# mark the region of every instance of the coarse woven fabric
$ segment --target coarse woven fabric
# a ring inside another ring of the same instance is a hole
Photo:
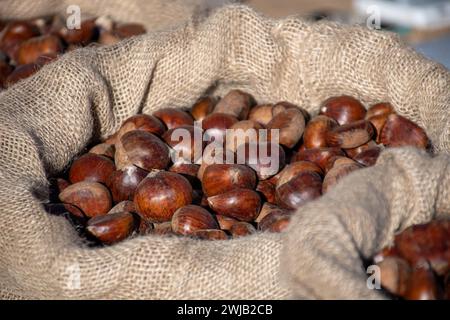
[[[384,298],[378,291],[368,290],[362,261],[384,245],[391,242],[395,232],[415,223],[425,222],[450,212],[450,185],[449,158],[444,154],[434,158],[412,149],[391,150],[383,153],[377,166],[355,172],[342,180],[332,192],[299,210],[287,232],[282,234],[261,233],[241,239],[213,242],[152,236],[138,237],[110,247],[92,249],[86,247],[66,219],[46,213],[41,204],[47,200],[48,177],[63,170],[88,143],[113,133],[125,118],[140,112],[150,113],[162,107],[187,107],[206,92],[222,94],[231,88],[247,90],[260,102],[291,101],[313,112],[323,100],[333,95],[350,94],[368,104],[379,101],[391,101],[397,111],[422,125],[430,136],[436,151],[448,152],[450,148],[449,125],[450,75],[443,67],[424,58],[405,46],[392,34],[325,22],[315,23],[297,18],[272,20],[262,16],[245,6],[232,5],[217,10],[207,18],[197,18],[174,30],[157,32],[127,40],[111,47],[80,49],[65,55],[36,74],[0,94],[0,225],[0,292],[4,298],[49,299],[189,299]]]

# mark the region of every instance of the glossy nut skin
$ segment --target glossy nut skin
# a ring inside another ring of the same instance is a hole
[[[356,155],[353,159],[360,164],[366,167],[369,167],[375,165],[380,154],[382,150],[380,147],[372,147]]]
[[[376,115],[369,118],[367,120],[371,123],[375,130],[375,140],[377,143],[381,143],[381,133],[387,120],[389,116],[389,114],[379,114],[381,115]]]
[[[178,174],[170,172],[161,171],[150,173],[138,186],[135,192],[134,201],[137,211],[141,217],[150,222],[158,223],[163,222],[170,221],[175,211],[184,206],[191,204],[193,190],[188,180],[182,176]]]
[[[267,203],[269,202],[264,203],[257,218],[253,221],[259,224],[263,218],[264,220],[264,217],[272,213],[279,212],[286,214],[290,212],[289,210],[284,209],[273,203]]]
[[[194,121],[191,115],[188,113],[179,109],[173,108],[162,108],[152,114],[162,121],[169,130],[182,126],[186,125],[190,125],[190,126],[194,125]]]
[[[256,230],[252,224],[245,222],[237,222],[231,227],[229,231],[232,237],[235,238],[243,237],[248,236],[256,232]]]
[[[15,68],[13,72],[9,74],[4,83],[4,87],[8,88],[20,81],[29,77],[30,77],[40,70],[41,68],[42,67],[37,64],[33,63],[31,64],[21,65],[16,68]]]
[[[355,148],[345,149],[344,151],[348,157],[352,159],[358,155],[359,154],[369,149],[378,147],[377,146],[377,144],[372,140],[370,140],[370,141],[362,145]]]
[[[278,133],[279,141],[271,141],[276,142],[288,148],[292,148],[298,143],[302,136],[305,128],[305,119],[303,113],[299,109],[295,108],[291,108],[279,113],[273,117],[271,121],[267,125],[267,127],[270,137],[274,137],[273,130],[279,130]]]
[[[175,163],[183,160],[188,163],[195,163],[201,158],[203,150],[205,146],[205,142],[203,142],[203,132],[200,127],[184,125],[173,129],[168,130],[162,137],[165,142],[171,147],[172,159]]]
[[[81,22],[80,29],[69,29],[65,27],[59,31],[59,36],[68,44],[72,45],[83,46],[87,45],[95,40],[98,36],[98,29],[96,25],[94,20],[86,20]]]
[[[241,221],[250,222],[256,218],[261,208],[261,199],[257,192],[252,190],[238,188],[212,197],[208,197],[208,203],[211,209],[213,209],[216,213],[237,219]]]
[[[230,128],[238,122],[238,118],[232,115],[223,113],[212,113],[204,118],[202,122],[202,128],[204,131],[206,141],[215,141],[219,143],[224,143],[226,136],[226,130]]]
[[[375,130],[370,122],[365,120],[361,120],[334,128],[328,132],[326,137],[327,143],[330,147],[337,147],[347,149],[355,148],[364,144],[371,140],[375,133]]]
[[[440,293],[437,286],[437,282],[432,270],[428,263],[426,261],[422,261],[413,268],[410,279],[409,283],[408,288],[404,296],[406,300],[436,300],[441,298]]]
[[[258,229],[262,231],[266,231],[270,232],[277,233],[281,232],[286,229],[289,224],[291,216],[290,212],[284,211],[274,211],[265,216],[259,223],[258,225]]]
[[[104,143],[100,143],[102,144],[98,144],[91,148],[88,153],[94,154],[107,157],[111,159],[114,159],[115,153],[115,146],[110,144]]]
[[[136,213],[136,208],[133,201],[126,200],[116,204],[108,213],[109,214],[121,212],[125,212]]]
[[[127,132],[120,140],[120,143],[116,143],[116,153],[115,160],[117,169],[121,169],[131,164],[148,171],[155,169],[164,169],[168,166],[170,161],[168,146],[156,136],[148,132],[138,130]]]
[[[238,147],[236,154],[238,163],[244,163],[255,171],[260,180],[265,180],[270,178],[275,175],[284,168],[286,161],[286,156],[283,148],[276,144],[273,144],[269,142],[263,142],[259,143],[247,143]]]
[[[274,185],[270,182],[267,180],[262,180],[264,181],[259,181],[256,188],[256,191],[259,192],[263,200],[269,203],[276,203],[276,189]]]
[[[66,188],[60,193],[59,198],[64,204],[68,204],[78,208],[88,217],[92,217],[107,214],[112,206],[112,201],[110,193],[108,189],[100,183],[83,181],[73,184]]]
[[[14,60],[16,52],[20,44],[25,41],[39,35],[39,31],[37,27],[26,21],[15,21],[7,24],[0,35],[0,49],[6,53],[10,58]]]
[[[206,240],[213,240],[211,241],[220,240],[227,240],[228,238],[227,234],[222,230],[214,229],[207,229],[203,230],[199,230],[194,233],[194,236],[199,239]]]
[[[262,105],[258,105],[252,108],[249,114],[249,116],[248,120],[251,120],[259,123],[265,126],[272,120],[273,116],[273,110],[274,106],[271,104],[266,104]]]
[[[241,120],[247,119],[252,103],[252,97],[248,94],[240,90],[232,90],[225,95],[222,99],[218,101],[217,105],[215,106],[214,113],[222,113],[231,115]]]
[[[213,164],[208,166],[204,172],[202,182],[203,190],[207,197],[214,196],[231,190],[237,188],[254,189],[256,186],[256,180],[257,180],[255,172],[247,166],[236,164]]]
[[[166,131],[165,125],[157,118],[151,115],[143,114],[139,114],[131,117],[124,121],[121,127],[118,132],[118,137],[119,139],[125,134],[131,131],[139,130],[151,133],[160,136]]]
[[[306,171],[318,173],[322,178],[324,174],[322,169],[319,166],[312,162],[306,161],[297,161],[299,162],[294,162],[286,166],[279,174],[279,178],[277,181],[276,186],[278,187],[286,183],[298,174],[302,172],[306,172]]]
[[[291,163],[299,161],[307,161],[312,162],[319,166],[323,170],[325,170],[329,159],[335,156],[346,156],[342,149],[338,148],[315,148],[313,149],[309,149],[299,152],[291,159]]]
[[[398,296],[402,296],[406,293],[410,279],[411,275],[411,269],[408,263],[404,260],[400,258],[396,257],[387,257],[377,264],[380,269],[380,278],[382,287],[387,290],[391,293]]]
[[[86,227],[87,231],[98,239],[104,244],[111,245],[121,241],[125,239],[131,235],[134,229],[135,224],[132,213],[127,212],[118,212],[103,216],[99,216],[91,218],[88,222]]]
[[[334,119],[338,122],[339,125],[344,125],[360,120],[364,119],[366,114],[366,110],[359,100],[349,96],[339,96],[330,98],[324,101],[320,109],[320,114],[325,115]]]
[[[205,117],[213,112],[216,102],[214,98],[210,97],[204,97],[202,98],[201,98],[191,107],[190,112],[191,116],[193,117],[195,121],[202,121]]]
[[[226,149],[224,151],[222,147],[218,148],[215,148],[214,145],[208,145],[205,149],[202,157],[200,163],[200,167],[198,173],[198,178],[202,181],[204,172],[209,165],[216,164],[232,164],[236,163],[236,157],[235,153],[230,150]]]
[[[223,230],[229,231],[232,227],[235,224],[240,222],[240,221],[230,217],[218,214],[217,213],[216,218],[220,229]]]
[[[308,202],[317,198],[321,195],[322,185],[322,179],[320,175],[315,172],[304,171],[291,178],[289,181],[277,187],[276,192],[277,202],[282,208],[289,209],[296,209]]]
[[[324,115],[318,115],[312,119],[306,126],[303,137],[304,145],[306,149],[316,148],[320,148],[329,147],[326,140],[326,136],[328,132],[335,127],[338,126],[337,122],[333,119]]]
[[[366,117],[367,120],[374,116],[384,115],[388,115],[394,113],[395,113],[395,111],[393,107],[390,103],[389,103],[384,102],[373,105],[367,110]]]
[[[148,171],[144,170],[133,165],[130,165],[125,167],[120,170],[113,171],[109,177],[106,184],[111,192],[113,200],[116,204],[122,201],[133,200],[135,191],[137,187],[144,178],[148,175]]]
[[[106,184],[110,175],[116,170],[114,163],[110,158],[100,155],[88,153],[83,155],[74,161],[71,166],[69,172],[69,179],[71,183],[75,183],[83,181],[99,182],[105,184]]]
[[[323,180],[322,193],[326,193],[344,177],[354,171],[362,168],[362,166],[355,162],[356,163],[338,165],[334,165],[331,170],[330,169]]]
[[[412,146],[417,148],[426,149],[429,145],[429,140],[424,130],[416,124],[402,116],[395,114],[390,114],[382,130],[380,138],[381,143],[388,147],[393,147]]]
[[[226,137],[226,143],[225,148],[234,152],[235,152],[240,145],[247,143],[253,142],[257,142],[263,138],[259,135],[264,131],[260,131],[265,127],[258,122],[251,120],[244,120],[238,122],[231,126],[227,132]],[[267,131],[264,132],[267,136]]]
[[[56,54],[63,53],[63,47],[62,43],[58,37],[51,35],[43,35],[45,36],[35,37],[23,42],[19,47],[17,51],[17,63],[22,65],[25,64],[35,63],[41,55]]]
[[[186,235],[190,235],[194,234],[197,230],[212,229],[217,229],[219,228],[218,224],[212,215],[205,209],[199,206],[192,205],[188,205],[178,209],[174,214],[171,221],[172,230],[175,234]]]

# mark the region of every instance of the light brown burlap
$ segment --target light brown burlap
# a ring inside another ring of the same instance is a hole
[[[351,298],[381,298],[380,292],[367,289],[361,257],[367,257],[392,240],[394,232],[414,223],[427,221],[438,214],[442,216],[450,212],[450,184],[449,157],[444,155],[432,159],[417,151],[408,149],[385,152],[376,167],[353,173],[327,195],[300,210],[286,234],[260,234],[237,240],[210,242],[150,236],[135,238],[111,247],[97,249],[87,248],[64,218],[51,216],[42,209],[41,203],[46,201],[47,176],[62,170],[91,140],[112,134],[126,117],[141,111],[148,113],[165,106],[186,107],[207,91],[222,93],[232,86],[247,90],[260,102],[287,100],[313,111],[327,97],[339,94],[352,94],[365,102],[390,101],[400,113],[419,123],[426,129],[438,151],[450,151],[449,121],[450,75],[443,67],[424,58],[401,44],[395,36],[358,27],[345,27],[327,22],[314,23],[294,18],[276,21],[261,16],[245,6],[230,6],[219,10],[204,20],[197,19],[175,30],[159,32],[128,40],[111,47],[82,49],[68,54],[30,78],[0,94],[0,293],[5,298],[103,298],[210,299]]]

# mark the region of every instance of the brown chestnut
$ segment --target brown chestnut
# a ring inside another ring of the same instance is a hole
[[[214,144],[209,144],[205,149],[203,153],[203,157],[200,159],[201,161],[200,167],[198,173],[198,178],[202,181],[204,172],[209,165],[216,164],[234,164],[236,161],[236,157],[235,153],[227,149],[224,150],[223,147],[215,148]]]
[[[161,171],[152,172],[140,183],[135,191],[134,201],[137,210],[141,217],[150,222],[163,222],[170,221],[175,211],[184,206],[191,204],[193,190],[188,180],[182,176],[176,173]]]
[[[197,230],[194,234],[195,237],[199,239],[206,240],[227,240],[228,238],[227,234],[222,230],[214,229],[206,229],[204,230]]]
[[[277,187],[282,185],[290,180],[299,173],[307,171],[311,172],[315,172],[321,176],[322,178],[323,174],[323,171],[319,166],[312,162],[306,161],[297,161],[299,162],[294,162],[288,165],[279,173],[279,177],[276,184]]]
[[[382,287],[389,291],[391,293],[398,296],[402,296],[406,293],[410,279],[411,273],[411,269],[408,263],[404,260],[400,258],[396,257],[387,257],[377,264],[380,269],[380,278]]]
[[[381,143],[381,133],[384,126],[389,116],[389,114],[379,114],[381,115],[376,115],[369,118],[367,120],[371,123],[375,130],[375,134],[376,138],[375,140],[377,143]]]
[[[277,174],[285,166],[286,160],[286,156],[284,150],[277,144],[273,144],[269,142],[262,142],[258,143],[247,143],[238,147],[236,154],[237,156],[237,163],[244,163],[255,171],[260,180],[265,180]]]
[[[373,147],[363,151],[355,156],[353,159],[360,164],[367,167],[375,165],[378,158],[380,154],[382,149],[380,147],[376,146],[374,147]]]
[[[272,141],[280,144],[288,148],[294,147],[298,142],[302,136],[305,128],[305,119],[302,112],[296,108],[291,108],[279,113],[273,117],[271,121],[267,125],[267,127],[270,137],[274,136],[274,130],[279,130],[278,135],[279,141]]]
[[[435,276],[427,261],[420,261],[413,269],[411,274],[410,279],[407,290],[404,296],[406,300],[436,300],[440,298],[440,294],[439,290],[437,286],[437,281]]]
[[[192,205],[188,205],[178,209],[174,214],[171,221],[172,231],[177,234],[184,235],[190,235],[194,234],[196,230],[213,229],[218,229],[219,227],[216,221],[212,215],[205,209],[199,206]]]
[[[89,150],[89,153],[107,157],[111,159],[114,159],[115,153],[115,146],[110,144],[105,143],[101,143],[101,144],[96,145]]]
[[[271,104],[265,104],[263,105],[258,105],[251,109],[248,120],[251,120],[259,123],[265,126],[266,125],[272,120],[273,116],[273,110],[274,106]]]
[[[122,136],[119,143],[116,144],[116,154],[115,159],[116,165],[119,170],[131,164],[148,171],[155,169],[165,169],[168,165],[170,161],[168,146],[156,136],[148,132],[138,130],[131,131]]]
[[[390,103],[383,102],[374,105],[370,107],[367,111],[365,118],[368,120],[372,117],[375,116],[384,115],[388,115],[392,113],[396,113],[393,107]]]
[[[254,171],[247,166],[236,164],[212,164],[206,168],[203,174],[202,184],[204,193],[209,197],[229,191],[236,188],[254,189],[256,186],[256,176]]]
[[[272,213],[280,211],[280,212],[284,213],[288,213],[291,211],[282,208],[275,204],[266,202],[267,203],[264,203],[257,218],[254,220],[256,223],[260,223],[261,220],[266,216]]]
[[[216,216],[217,221],[219,225],[220,229],[224,230],[229,231],[234,224],[239,222],[239,221],[233,218],[226,216],[218,214]]]
[[[104,244],[111,245],[115,243],[119,242],[125,239],[131,235],[134,229],[135,225],[134,219],[132,214],[128,212],[117,212],[107,215],[94,217],[89,220],[86,227],[87,231],[98,239]]]
[[[388,147],[394,147],[411,146],[423,149],[426,149],[429,145],[429,140],[424,130],[418,125],[402,116],[395,114],[390,114],[382,130],[380,138],[381,143]]]
[[[127,200],[133,200],[135,191],[137,187],[144,178],[148,175],[148,171],[144,170],[133,165],[129,165],[119,170],[113,171],[110,175],[107,181],[106,186],[110,189],[113,199],[116,203]]]
[[[296,209],[308,202],[317,198],[321,195],[322,185],[322,178],[318,173],[309,171],[304,171],[299,173],[283,184],[276,188],[277,203],[282,207],[288,209]]]
[[[256,230],[252,224],[245,222],[238,222],[234,224],[233,224],[229,231],[231,235],[233,238],[237,238],[241,237],[248,236],[256,232]]]
[[[314,148],[312,149],[307,149],[303,151],[299,152],[291,159],[291,163],[299,161],[307,161],[312,162],[319,166],[323,170],[325,170],[329,159],[335,156],[345,156],[343,150],[339,148]]]
[[[79,29],[68,29],[67,27],[63,27],[59,32],[59,36],[68,44],[73,45],[85,46],[94,41],[98,36],[98,29],[96,25],[95,20],[86,20],[82,21]]]
[[[245,222],[253,221],[257,216],[261,208],[261,199],[257,192],[249,189],[236,188],[227,192],[210,197],[207,198],[210,208],[212,209],[217,213],[222,215],[229,216]]]
[[[205,144],[203,141],[203,132],[201,128],[196,126],[190,126],[186,125],[184,126],[180,126],[176,128],[168,130],[162,137],[165,142],[171,147],[171,153],[172,161],[175,163],[180,161],[184,161],[190,163],[195,163],[201,158],[202,154]]]
[[[37,64],[33,63],[31,64],[21,65],[15,68],[13,72],[9,74],[4,83],[4,87],[8,88],[20,81],[29,77],[30,77],[40,70],[41,68],[42,67]]]
[[[204,118],[202,122],[202,127],[204,131],[205,135],[205,139],[210,142],[214,141],[219,144],[225,143],[226,134],[226,130],[230,128],[239,121],[235,116],[229,114],[221,113],[212,113]]]
[[[190,114],[182,110],[174,108],[162,108],[153,113],[153,115],[162,121],[166,126],[170,130],[178,127],[187,125],[191,126],[194,125],[194,121]]]
[[[118,139],[128,132],[136,130],[140,130],[144,131],[160,136],[166,131],[164,124],[157,118],[151,115],[143,114],[139,114],[131,117],[124,121],[121,127],[118,132]]]
[[[260,138],[260,134],[264,128],[261,124],[255,121],[251,120],[244,120],[236,123],[230,127],[226,134],[226,143],[225,148],[235,152],[240,145],[247,143],[254,142],[258,142]]]
[[[346,163],[338,165],[335,163],[331,169],[327,172],[323,181],[322,192],[322,193],[326,193],[344,177],[354,171],[362,168],[362,166],[358,163],[354,161],[352,162],[354,163]]]
[[[269,203],[276,203],[276,189],[274,185],[270,182],[268,180],[264,180],[258,182],[256,189],[260,194],[262,196],[263,200]]]
[[[371,140],[375,133],[375,130],[370,122],[366,120],[360,120],[352,123],[333,128],[328,132],[326,136],[327,144],[331,147],[337,147],[345,149],[355,148],[364,144]]]
[[[71,185],[66,188],[60,193],[59,198],[64,204],[68,204],[74,206],[79,209],[88,217],[92,217],[100,215],[106,215],[112,207],[112,199],[109,190],[103,185],[99,183],[83,181]],[[68,207],[67,210],[73,213]]]
[[[281,232],[285,230],[289,224],[291,218],[291,214],[287,211],[277,210],[270,213],[263,218],[261,220],[258,224],[258,230],[265,231],[277,233]]]
[[[377,146],[377,144],[372,140],[370,140],[370,141],[366,143],[355,148],[349,148],[344,150],[348,157],[353,159],[355,157],[362,152],[363,152],[372,148],[376,148]]]
[[[214,99],[210,97],[204,97],[200,99],[191,107],[190,112],[195,121],[202,121],[205,117],[213,112],[215,104],[215,99]]]
[[[58,54],[63,52],[63,46],[59,38],[55,36],[51,35],[45,35],[38,37],[32,38],[23,42],[19,47],[16,54],[18,64],[28,64],[36,62],[39,57],[43,55],[54,54]]]
[[[364,119],[366,114],[366,110],[362,103],[356,99],[352,97],[348,96],[331,97],[325,101],[324,101],[320,109],[320,114],[325,115],[332,118],[337,121],[339,125],[344,125],[349,124],[356,121]]]
[[[214,113],[219,113],[228,114],[233,116],[241,120],[247,119],[252,103],[252,97],[248,94],[240,90],[232,90],[224,96],[217,104],[214,110]]]
[[[311,120],[306,126],[303,137],[303,144],[306,149],[329,147],[326,140],[326,136],[328,132],[335,127],[338,126],[337,122],[333,119],[324,115],[318,115]]]
[[[108,213],[109,214],[121,212],[125,212],[136,213],[136,209],[134,203],[134,202],[127,200],[120,202],[113,207]]]
[[[15,21],[7,24],[0,35],[0,49],[6,53],[12,60],[15,60],[15,55],[18,48],[21,43],[27,40],[39,35],[39,31],[37,27],[30,23],[26,21]]]
[[[83,181],[99,182],[105,184],[106,184],[110,176],[115,169],[114,162],[110,158],[100,155],[89,153],[83,155],[74,161],[71,166],[69,172],[69,179],[71,183],[75,183]]]

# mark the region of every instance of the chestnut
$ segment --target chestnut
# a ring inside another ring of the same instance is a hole
[[[221,230],[224,230],[229,231],[232,227],[235,224],[239,222],[239,221],[233,218],[226,216],[218,214],[217,213],[216,218],[218,223]]]
[[[346,165],[353,165],[357,164],[356,161],[350,158],[343,156],[332,156],[328,161],[325,170],[325,176],[333,167],[337,166]]]
[[[199,239],[206,240],[227,240],[228,238],[227,234],[222,230],[214,229],[206,229],[204,230],[197,230],[194,234],[195,237]]]
[[[115,146],[110,144],[104,143],[100,143],[102,144],[98,144],[91,148],[88,153],[107,157],[111,159],[114,159],[115,153]]]
[[[72,205],[79,209],[88,217],[92,217],[102,215],[106,215],[112,207],[112,199],[109,190],[103,185],[99,183],[83,181],[71,185],[66,188],[60,193],[59,198],[64,204]],[[78,215],[68,208],[67,209],[72,213]]]
[[[104,244],[111,245],[121,241],[125,239],[131,235],[133,231],[135,226],[134,219],[132,214],[128,212],[118,212],[110,214],[103,216],[97,216],[90,219],[87,224],[86,230],[98,239]]]
[[[353,159],[360,164],[366,167],[372,166],[375,165],[380,154],[382,149],[380,147],[376,146],[374,147],[373,147],[363,151],[355,156]]]
[[[323,170],[325,170],[327,164],[330,158],[336,156],[345,156],[343,150],[339,148],[315,148],[311,149],[307,149],[303,151],[299,152],[291,159],[291,163],[299,161],[307,161],[312,162],[319,166]]]
[[[365,120],[361,120],[337,127],[336,127],[327,132],[326,138],[327,144],[331,147],[337,147],[345,149],[355,148],[364,144],[371,140],[375,133],[375,131],[372,125],[369,121]]]
[[[226,130],[230,128],[239,121],[235,116],[229,114],[221,113],[212,113],[204,118],[202,122],[202,127],[206,136],[206,140],[211,142],[214,141],[217,143],[221,144],[225,142]]]
[[[21,43],[27,40],[39,35],[39,29],[35,26],[29,22],[25,21],[15,21],[7,24],[0,34],[0,49],[6,53],[12,60],[15,60],[15,55],[18,48]]]
[[[169,129],[162,137],[165,142],[171,147],[171,153],[172,161],[175,163],[180,161],[184,161],[190,163],[194,163],[201,158],[203,149],[205,145],[203,141],[203,132],[201,128],[194,126],[185,125],[173,129]]]
[[[280,141],[276,141],[276,142],[288,148],[294,147],[298,142],[302,136],[305,128],[305,119],[302,112],[296,108],[291,108],[279,113],[273,117],[271,121],[267,124],[267,128],[269,131],[269,135],[272,136],[273,134],[273,130],[279,130],[278,135]]]
[[[236,188],[227,192],[216,195],[208,198],[208,202],[211,209],[217,213],[222,215],[229,216],[238,220],[247,222],[252,221],[257,217],[261,208],[261,199],[257,192],[249,189]]]
[[[290,212],[291,211],[282,208],[275,204],[266,202],[267,203],[264,203],[257,218],[254,220],[256,223],[260,223],[263,218],[268,215],[272,213],[279,212],[286,213],[286,214]]]
[[[237,238],[241,237],[248,236],[256,232],[256,230],[252,224],[245,222],[238,222],[234,224],[233,224],[229,231],[231,235],[233,238]]]
[[[198,178],[202,181],[204,172],[209,165],[216,164],[232,164],[236,162],[236,157],[235,153],[227,149],[224,150],[222,147],[216,148],[215,149],[214,144],[210,144],[204,149],[203,155],[198,173]]]
[[[429,145],[429,140],[424,130],[416,124],[409,120],[404,117],[397,114],[390,114],[381,132],[380,139],[381,143],[388,147],[393,147],[412,146],[417,148],[426,149]]]
[[[98,36],[99,31],[94,20],[88,20],[82,21],[79,29],[68,29],[67,27],[63,27],[59,32],[59,36],[69,45],[85,46],[94,41]]]
[[[429,264],[425,261],[421,261],[412,270],[408,287],[404,296],[408,300],[436,300],[440,298],[440,294],[439,290],[437,286],[437,281],[435,276]]]
[[[116,144],[116,154],[115,159],[116,165],[119,170],[127,166],[132,164],[142,169],[149,171],[153,169],[165,169],[168,165],[170,161],[168,146],[156,136],[148,132],[139,130],[131,131],[122,136],[119,143]]]
[[[377,144],[372,140],[371,140],[366,143],[355,148],[348,148],[344,150],[348,157],[353,159],[355,157],[362,152],[363,152],[372,148],[376,148],[377,146]]]
[[[381,133],[387,120],[389,116],[389,114],[379,114],[381,115],[376,115],[369,118],[367,120],[371,123],[375,130],[375,134],[376,138],[375,140],[377,143],[381,143]]]
[[[129,165],[119,170],[113,171],[110,175],[106,183],[107,186],[111,192],[113,200],[116,203],[127,200],[133,200],[135,191],[137,187],[144,178],[148,175],[148,171],[142,169],[133,165]]]
[[[372,117],[375,116],[384,115],[388,115],[392,113],[396,113],[393,107],[390,103],[383,102],[371,106],[367,111],[365,118],[368,120]]]
[[[247,119],[252,103],[253,98],[248,94],[240,90],[232,90],[224,96],[217,104],[214,110],[214,113],[219,113],[228,114],[233,116],[241,120]]]
[[[4,82],[4,87],[8,88],[20,81],[29,77],[30,77],[41,69],[41,66],[38,65],[34,63],[31,64],[21,65],[15,68],[13,72],[9,74],[9,75]]]
[[[276,189],[274,185],[270,182],[267,180],[262,180],[264,181],[259,181],[258,185],[257,183],[256,191],[258,191],[264,200],[265,201],[269,203],[276,203]]]
[[[115,169],[114,162],[110,159],[104,156],[95,154],[88,153],[83,155],[74,161],[71,166],[69,172],[69,179],[71,183],[75,183],[83,181],[99,182],[105,184],[107,183],[109,177]]]
[[[306,126],[304,131],[303,140],[303,144],[305,149],[329,147],[326,140],[326,136],[329,131],[335,127],[338,126],[337,122],[333,119],[324,115],[318,115],[311,120]]]
[[[194,121],[190,114],[182,110],[174,108],[162,108],[153,113],[153,115],[162,121],[166,126],[170,130],[178,127],[187,125],[192,126],[194,125]]]
[[[139,114],[131,117],[126,120],[122,123],[121,127],[118,132],[118,137],[119,139],[128,132],[136,130],[140,130],[154,134],[160,137],[166,130],[164,124],[157,118],[151,115],[143,114]]]
[[[244,163],[255,171],[260,180],[265,180],[275,175],[285,166],[286,158],[284,150],[277,144],[273,144],[269,142],[263,142],[257,143],[253,142],[244,144],[238,147],[236,154],[237,154],[237,163]]]
[[[170,172],[172,172],[180,174],[186,177],[188,176],[197,178],[199,169],[200,169],[200,165],[188,163],[180,162],[173,164],[169,169]]]
[[[215,99],[214,99],[210,97],[204,97],[200,99],[191,107],[190,112],[195,121],[202,121],[205,117],[213,112],[215,104]]]
[[[352,162],[354,163],[346,163],[339,165],[334,164],[333,166],[328,172],[325,176],[324,181],[323,179],[322,193],[325,193],[329,191],[332,187],[338,183],[338,181],[349,174],[354,171],[362,168],[362,166],[358,163],[354,161]]]
[[[177,234],[184,235],[190,235],[194,234],[196,230],[213,229],[218,229],[219,227],[216,221],[212,215],[205,209],[199,206],[193,205],[188,205],[178,209],[174,214],[171,221],[172,231]]]
[[[339,96],[330,98],[323,102],[322,106],[320,108],[320,114],[325,115],[332,118],[337,121],[339,125],[344,125],[349,124],[356,121],[364,119],[366,114],[366,110],[362,103],[356,99],[352,97],[348,96]]]
[[[236,164],[212,164],[206,168],[203,174],[202,182],[203,190],[207,197],[214,196],[218,194],[224,193],[233,189],[238,188],[254,189],[256,186],[256,176],[254,171],[247,166]]]
[[[285,230],[289,224],[291,216],[290,212],[278,210],[270,213],[263,218],[258,224],[258,229],[262,231],[266,231],[270,232],[277,233],[281,232]]]
[[[387,290],[391,293],[398,296],[402,296],[406,293],[410,279],[411,273],[411,269],[408,263],[404,260],[400,258],[396,257],[387,257],[381,261],[377,264],[380,269],[380,278],[382,287]]]
[[[283,112],[289,109],[295,109],[300,110],[305,120],[305,122],[308,122],[310,119],[310,114],[304,109],[292,103],[284,101],[283,101],[276,103],[273,107],[272,113],[273,111],[273,116],[277,116],[278,114]]]
[[[175,211],[184,206],[191,204],[193,190],[188,180],[182,176],[176,173],[161,171],[153,171],[140,183],[135,191],[134,202],[137,210],[141,217],[150,222],[163,222],[170,221]]]
[[[315,163],[307,161],[297,161],[299,162],[294,162],[288,165],[279,173],[279,177],[276,184],[277,187],[282,185],[290,180],[299,173],[307,171],[311,172],[315,172],[321,176],[322,178],[323,174],[323,170],[318,166]]]
[[[251,109],[248,119],[259,123],[265,126],[266,125],[272,120],[273,116],[273,110],[274,106],[271,104],[266,104],[262,105],[258,105]]]
[[[299,173],[283,184],[277,187],[276,191],[277,203],[282,207],[288,209],[296,209],[308,202],[317,198],[321,195],[322,185],[322,178],[317,172],[305,171]]]
[[[120,24],[114,27],[113,30],[114,35],[120,38],[121,39],[129,38],[135,36],[141,35],[146,33],[146,29],[142,24],[134,23],[123,23],[125,24]]]
[[[59,38],[55,36],[51,35],[46,35],[38,37],[32,38],[23,42],[19,47],[16,54],[17,63],[22,65],[25,64],[35,63],[39,57],[43,55],[54,54],[58,54],[63,52],[63,46]]]
[[[125,212],[136,213],[136,208],[133,201],[126,200],[116,204],[108,213],[109,214],[120,212]]]
[[[240,145],[247,143],[254,142],[258,142],[260,138],[260,134],[264,128],[261,124],[255,121],[251,120],[244,120],[236,123],[230,127],[226,134],[226,143],[225,148],[235,152]]]

